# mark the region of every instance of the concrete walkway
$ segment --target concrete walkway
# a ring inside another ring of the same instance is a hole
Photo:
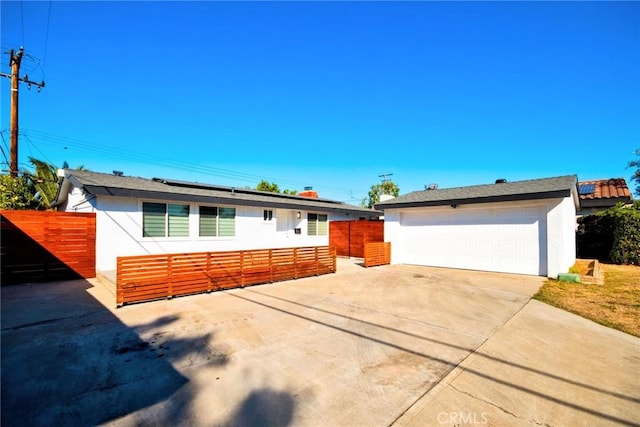
[[[640,425],[640,339],[600,325],[532,299],[503,327],[408,410],[394,425],[399,426],[468,425],[515,426],[575,426]]]
[[[507,425],[630,425],[640,424],[639,340],[529,299],[542,283],[541,278],[407,266],[390,266],[365,269],[351,261],[340,259],[337,274],[116,308],[113,296],[95,280],[2,287],[2,425],[195,425],[248,426],[259,425],[344,426]]]

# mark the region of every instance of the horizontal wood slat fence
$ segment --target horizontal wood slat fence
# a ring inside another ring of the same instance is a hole
[[[96,217],[94,213],[85,213],[19,210],[0,210],[1,232],[0,240],[1,272],[1,281],[3,285],[8,284],[87,278],[95,277]]]
[[[384,222],[373,220],[352,220],[350,221],[331,221],[329,224],[329,245],[337,248],[337,255],[360,258],[364,258],[364,244],[371,242],[384,242]]]
[[[241,287],[331,273],[336,272],[336,253],[334,248],[326,247],[301,247],[220,252],[206,252],[117,257],[117,273],[116,296],[118,306],[129,303]]]
[[[369,267],[390,264],[391,258],[391,242],[376,242],[374,243],[366,243],[364,247],[364,255],[365,261],[364,263],[365,267]]]

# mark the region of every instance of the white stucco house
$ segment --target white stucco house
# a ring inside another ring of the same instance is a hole
[[[558,273],[564,273],[574,264],[576,256],[575,232],[576,226],[576,213],[579,209],[580,203],[577,188],[577,177],[573,175],[559,177],[513,182],[499,180],[493,184],[443,189],[434,188],[417,191],[379,203],[374,207],[384,211],[385,229],[385,240],[391,242],[391,254],[392,264],[409,264],[557,277]]]
[[[239,250],[329,245],[328,222],[335,220],[345,220],[378,218],[382,212],[327,199],[279,194],[239,188],[155,178],[151,179],[67,169],[61,169],[58,174],[62,177],[54,205],[58,210],[96,213],[96,269],[100,272],[116,270],[116,257],[121,256],[171,253]]]

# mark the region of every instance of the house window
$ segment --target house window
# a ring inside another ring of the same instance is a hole
[[[172,204],[143,202],[143,237],[184,237],[189,235],[189,206]]]
[[[273,217],[273,211],[271,210],[264,210],[263,213],[263,217],[264,221],[272,221]]]
[[[199,235],[202,237],[220,237],[235,236],[235,208],[200,206],[199,209]]]
[[[309,213],[308,215],[307,234],[310,236],[318,236],[327,235],[327,214],[317,214]]]

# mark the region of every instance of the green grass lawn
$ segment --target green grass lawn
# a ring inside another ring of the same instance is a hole
[[[640,267],[636,266],[605,264],[601,264],[604,274],[605,281],[604,285],[562,282],[549,279],[534,296],[535,299],[579,315],[609,327],[640,337]]]

